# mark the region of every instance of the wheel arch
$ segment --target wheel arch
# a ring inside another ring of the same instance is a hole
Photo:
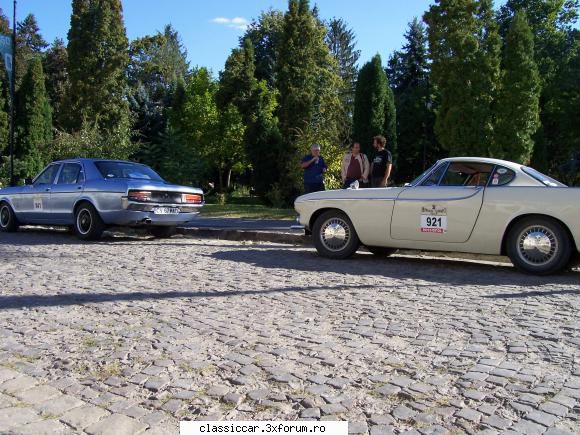
[[[555,217],[546,214],[538,213],[526,213],[518,216],[512,219],[507,226],[504,232],[501,243],[501,255],[507,255],[506,243],[509,234],[511,230],[517,223],[526,218],[533,217],[538,217],[551,219],[559,223],[564,229],[570,241],[575,248],[577,246],[576,242],[570,229],[563,221]]]
[[[352,220],[346,211],[338,207],[337,207],[327,206],[329,207],[324,207],[316,210],[310,217],[308,227],[311,232],[312,229],[314,224],[318,218],[320,216],[325,212],[333,210],[338,211],[347,215],[351,221],[352,223]],[[353,224],[354,226],[354,221]]]
[[[76,214],[77,209],[84,203],[87,203],[94,207],[96,211],[96,209],[95,204],[89,199],[85,197],[81,197],[83,198],[79,198],[75,203],[73,207],[73,215]]]

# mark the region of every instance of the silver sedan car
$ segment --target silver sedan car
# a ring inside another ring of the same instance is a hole
[[[203,191],[197,188],[174,185],[167,182],[148,166],[134,162],[102,159],[72,159],[52,162],[34,179],[22,186],[0,189],[0,232],[14,232],[21,225],[37,224],[42,225],[64,225],[72,227],[77,236],[85,240],[98,240],[106,228],[111,226],[148,227],[155,237],[168,237],[173,233],[176,226],[191,221],[198,213],[204,202]]]

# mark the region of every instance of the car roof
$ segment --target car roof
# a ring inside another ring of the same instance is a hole
[[[58,160],[51,163],[60,163],[81,162],[97,162],[101,161],[118,162],[128,163],[141,164],[141,163],[124,160],[111,159],[103,158],[68,158],[70,159],[66,159]]]
[[[499,159],[479,157],[453,157],[449,158],[441,159],[440,162],[454,162],[458,161],[465,162],[469,162],[486,163],[494,165],[501,165],[507,167],[511,169],[517,170],[521,169],[522,165],[509,161]]]

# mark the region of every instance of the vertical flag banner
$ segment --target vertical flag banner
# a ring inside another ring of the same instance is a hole
[[[12,80],[12,73],[11,75],[13,65],[12,40],[11,36],[0,35],[0,54],[4,63],[6,70],[8,76],[10,81]]]

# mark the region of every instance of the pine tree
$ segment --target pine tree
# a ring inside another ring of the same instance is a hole
[[[16,49],[16,88],[20,86],[23,77],[28,70],[29,64],[33,58],[41,54],[48,44],[40,34],[40,29],[33,14],[28,14],[25,19],[17,24]]]
[[[377,54],[359,70],[356,89],[353,122],[353,140],[360,143],[362,152],[370,156],[373,154],[373,137],[377,135],[384,135],[386,126],[391,122],[391,118],[387,121],[385,110],[391,109],[391,101],[388,102],[389,96],[388,84],[386,75],[382,65],[380,55]],[[391,143],[387,143],[387,148],[391,148]]]
[[[353,30],[348,28],[346,22],[341,19],[333,18],[328,22],[327,27],[326,43],[337,62],[338,69],[338,73],[342,80],[342,85],[340,91],[340,96],[342,104],[343,116],[341,123],[344,126],[342,136],[343,141],[349,140],[352,132],[352,119],[354,107],[354,100],[358,70],[357,64],[360,57],[360,50],[356,50],[356,39]]]
[[[57,38],[46,52],[43,58],[43,66],[46,82],[46,89],[53,112],[53,122],[56,129],[63,129],[63,106],[69,85],[68,72],[68,56],[66,48],[62,39]]]
[[[71,25],[68,35],[68,47],[70,87],[67,97],[68,109],[66,119],[67,130],[77,131],[82,127],[84,121],[96,122],[104,136],[111,135],[111,148],[126,150],[125,155],[131,152],[129,110],[126,99],[127,89],[126,69],[128,62],[128,43],[123,22],[121,0],[73,0],[72,7]]]
[[[10,100],[9,81],[6,72],[4,63],[0,55],[0,156],[4,155],[5,150],[8,150],[9,132],[9,108]]]
[[[270,10],[266,12],[263,12],[257,20],[253,20],[244,34],[240,39],[240,46],[243,46],[245,40],[249,39],[254,47],[255,67],[255,75],[258,80],[265,80],[269,87],[275,86],[278,54],[283,35],[284,15],[281,11]]]
[[[336,71],[336,62],[324,41],[326,30],[310,9],[308,0],[290,0],[288,10],[284,16],[283,35],[278,55],[276,84],[280,95],[280,103],[278,113],[280,130],[286,144],[282,158],[287,164],[286,170],[282,172],[280,184],[285,196],[289,199],[298,193],[301,183],[301,174],[297,164],[300,156],[306,153],[309,146],[315,141],[324,144],[327,159],[335,159],[329,166],[329,178],[337,179],[340,168],[340,149],[332,150],[332,146],[336,147],[339,139],[340,105],[339,92],[341,80]]]
[[[31,62],[17,95],[16,118],[16,126],[17,140],[15,150],[15,156],[25,163],[24,168],[25,173],[20,174],[21,177],[29,177],[35,175],[43,166],[50,152],[50,147],[52,140],[52,116],[45,85],[45,81],[41,59],[36,56]]]
[[[258,81],[255,75],[254,51],[252,41],[248,38],[243,41],[243,47],[232,51],[226,62],[224,71],[220,75],[220,84],[216,99],[219,107],[223,109],[232,103],[241,115],[245,128],[244,140],[247,154],[253,170],[252,177],[252,182],[258,193],[263,194],[267,193],[276,181],[283,166],[278,158],[282,142],[279,134],[277,119],[274,115],[277,104],[275,91],[269,89],[265,80]]]
[[[534,46],[533,37],[524,12],[516,14],[512,21],[506,39],[503,57],[503,65],[501,85],[497,103],[497,113],[496,142],[503,158],[528,165],[532,155],[534,144],[533,136],[539,127],[539,105],[540,83],[539,73],[534,58]]]
[[[433,102],[432,91],[429,78],[429,70],[426,29],[422,22],[415,18],[409,25],[405,36],[406,42],[402,50],[394,52],[389,61],[387,72],[391,85],[394,89],[397,112],[397,134],[398,156],[396,168],[398,179],[404,181],[412,180],[424,170],[426,166],[441,157],[442,153],[433,133],[435,118],[433,110]]]
[[[153,167],[163,173],[166,162],[171,154],[170,148],[176,145],[170,141],[167,123],[168,115],[178,84],[184,81],[188,70],[187,53],[181,41],[180,34],[168,24],[162,32],[135,39],[130,46],[130,61],[128,67],[128,72],[130,91],[128,99],[133,121],[133,142],[139,144],[139,150],[131,157]]]
[[[432,81],[440,96],[435,127],[435,131],[438,139],[451,155],[466,155],[492,156],[500,154],[494,142],[494,123],[493,104],[499,80],[500,40],[490,0],[436,0],[436,4],[432,6],[425,15],[425,20],[428,24],[429,45],[432,58]]]

